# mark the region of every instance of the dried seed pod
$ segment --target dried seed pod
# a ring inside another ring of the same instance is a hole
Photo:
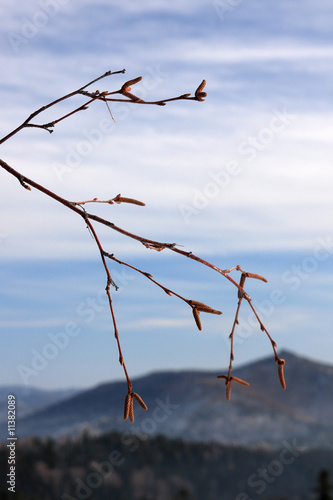
[[[286,389],[286,384],[284,376],[283,365],[285,364],[285,360],[283,359],[278,358],[277,357],[276,362],[278,365],[278,374],[280,382],[281,385],[283,389]]]
[[[128,417],[130,412],[130,408],[132,401],[132,397],[131,393],[127,393],[126,398],[125,396],[124,411],[124,420],[127,420]]]
[[[140,405],[144,410],[147,410],[148,408],[147,406],[142,399],[137,393],[133,392],[132,395],[132,396]]]
[[[199,312],[195,307],[191,309],[197,326],[200,331],[202,330],[202,327],[200,317],[199,318],[200,314]]]

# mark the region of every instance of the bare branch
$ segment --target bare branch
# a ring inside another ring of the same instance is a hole
[[[191,299],[187,299],[155,280],[151,274],[116,258],[113,254],[106,252],[102,246],[92,222],[97,222],[121,234],[126,237],[139,242],[148,249],[152,249],[159,252],[165,249],[177,253],[211,269],[226,278],[237,290],[238,302],[232,329],[230,335],[230,357],[228,374],[217,376],[225,380],[227,400],[231,398],[231,381],[248,386],[247,382],[231,375],[234,358],[234,337],[239,320],[239,313],[243,298],[247,301],[257,320],[260,328],[267,336],[271,343],[278,368],[279,379],[282,387],[286,387],[283,371],[284,360],[278,357],[276,344],[261,320],[253,305],[250,297],[244,289],[246,279],[250,278],[268,282],[261,275],[244,271],[239,265],[223,270],[191,252],[183,250],[175,243],[169,243],[157,241],[132,233],[97,215],[86,211],[84,205],[90,203],[117,204],[126,203],[144,207],[144,202],[128,197],[124,197],[119,194],[107,200],[100,200],[96,197],[88,200],[77,202],[69,201],[17,171],[0,158],[0,166],[10,174],[17,178],[22,187],[28,190],[35,189],[43,193],[77,214],[83,219],[98,248],[106,276],[106,285],[105,289],[108,299],[114,334],[118,349],[119,361],[122,367],[126,378],[128,391],[125,399],[124,418],[134,422],[133,399],[137,401],[143,409],[148,409],[141,397],[136,393],[132,391],[132,383],[128,373],[121,347],[111,293],[111,285],[117,290],[117,285],[113,280],[106,261],[107,258],[142,275],[170,296],[174,296],[185,302],[191,309],[197,328],[202,331],[200,312],[221,316],[222,312],[203,303]],[[24,128],[39,128],[52,133],[55,125],[77,113],[88,109],[89,105],[96,101],[101,101],[105,103],[112,117],[108,102],[125,102],[133,104],[145,104],[163,106],[173,101],[186,100],[203,101],[207,94],[203,90],[207,81],[202,81],[195,91],[193,96],[188,93],[171,98],[154,101],[145,101],[131,92],[133,86],[142,80],[142,76],[127,81],[116,91],[99,91],[89,92],[86,88],[108,76],[125,73],[125,69],[113,72],[108,71],[78,89],[55,100],[33,112],[22,124],[0,140],[0,144],[6,141]],[[50,108],[76,95],[80,95],[87,99],[82,105],[73,109],[54,121],[44,124],[32,123],[32,120]],[[229,275],[233,270],[241,273],[239,283]]]

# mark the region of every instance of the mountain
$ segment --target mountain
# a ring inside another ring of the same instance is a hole
[[[7,421],[7,407],[8,395],[13,395],[16,397],[17,405],[17,411],[21,418],[42,409],[50,405],[55,404],[78,393],[78,389],[52,390],[42,390],[25,386],[14,385],[16,386],[0,386],[0,423]]]
[[[142,439],[160,434],[173,438],[181,438],[188,441],[214,442],[246,446],[269,446],[280,447],[284,440],[296,441],[299,446],[314,448],[333,446],[333,402],[332,398],[333,376],[333,367],[308,360],[286,351],[280,355],[286,360],[285,371],[287,389],[283,391],[278,381],[277,367],[272,356],[234,370],[234,375],[249,382],[250,387],[234,384],[230,401],[226,401],[224,381],[216,378],[217,372],[191,371],[153,373],[136,379],[133,384],[133,390],[141,395],[149,409],[144,412],[135,401],[135,423],[131,424],[123,419],[123,406],[127,388],[124,382],[107,383],[83,392],[19,420],[17,430],[18,436],[49,436],[76,435],[85,430],[92,434],[102,434],[113,430],[137,435]]]

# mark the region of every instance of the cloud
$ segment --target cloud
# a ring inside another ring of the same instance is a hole
[[[119,193],[145,201],[146,207],[111,205],[85,206],[130,232],[163,241],[174,242],[225,267],[242,264],[275,279],[276,287],[282,286],[278,277],[295,266],[309,265],[319,239],[331,238],[331,157],[332,115],[331,92],[333,47],[331,37],[332,6],[323,1],[303,1],[301,10],[298,2],[240,2],[221,19],[214,2],[185,0],[176,3],[148,0],[138,3],[44,0],[25,2],[3,0],[0,11],[5,22],[1,37],[0,63],[3,70],[0,125],[2,136],[20,124],[35,110],[110,70],[128,69],[125,75],[113,76],[93,85],[92,90],[117,90],[128,77],[144,76],[135,89],[142,98],[157,99],[192,92],[205,77],[208,95],[205,102],[173,102],[164,107],[118,104],[110,105],[115,124],[102,102],[59,123],[52,134],[39,129],[26,129],[2,145],[2,157],[9,165],[70,201],[111,198]],[[98,293],[89,286],[106,286],[97,249],[81,218],[35,190],[27,192],[15,178],[0,170],[0,255],[5,264],[25,267],[37,277],[45,275],[45,269],[33,267],[38,260],[60,277],[49,291],[53,303],[68,302],[57,318],[37,280],[24,280],[24,298],[17,292],[20,305],[9,307],[16,287],[20,291],[19,277],[9,291],[10,275],[1,287],[9,308],[3,309],[2,327],[20,331],[29,296],[35,300],[30,315],[25,315],[27,328],[38,337],[58,321],[66,323],[68,315],[77,322],[77,306]],[[202,301],[210,294],[208,284],[200,281],[200,266],[188,261],[190,271],[173,253],[149,251],[139,243],[95,224],[106,250],[135,264],[142,259],[144,269],[151,270],[167,282],[185,276],[189,284],[179,283],[181,289],[198,292]],[[160,328],[172,336],[175,328],[183,329],[193,319],[181,314],[170,317],[166,311],[151,318],[148,308],[160,305],[154,294],[147,294],[148,306],[143,306],[142,291],[118,270],[126,294],[136,306],[137,319],[141,332]],[[304,288],[306,279],[295,295],[288,292],[288,301],[295,300],[295,313],[279,307],[279,315],[269,319],[288,345],[288,322],[296,325],[305,303],[309,305],[308,313],[320,321],[322,333],[329,328],[315,291],[310,304],[311,287]],[[91,331],[95,332],[93,349],[98,359],[98,334],[108,346],[110,326],[100,315],[89,327],[89,336],[82,335],[73,366],[80,367],[82,356],[91,351]],[[82,99],[62,103],[33,120],[43,124],[71,111]],[[117,295],[123,324],[135,330],[135,320],[122,305],[122,295]],[[77,262],[78,267],[62,275],[56,263]],[[210,280],[212,300],[222,297],[213,275]],[[318,269],[307,281],[320,289]],[[235,305],[226,291],[226,314]],[[97,271],[87,272],[87,262],[95,262]],[[303,333],[292,334],[297,349]],[[141,340],[127,331],[138,350]],[[200,360],[203,347],[199,338],[196,348]],[[36,342],[25,336],[25,347]],[[137,364],[138,371],[148,368]],[[110,363],[105,353],[105,367]]]

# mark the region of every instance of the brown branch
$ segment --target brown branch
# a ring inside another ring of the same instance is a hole
[[[228,273],[232,270],[242,271],[242,275],[245,283],[245,277],[250,274],[250,277],[255,277],[264,281],[268,280],[258,275],[251,273],[247,273],[241,270],[240,265],[227,270],[223,270],[190,252],[184,251],[178,248],[175,243],[164,243],[148,239],[129,232],[117,226],[113,223],[98,216],[87,212],[76,206],[77,204],[69,201],[59,196],[16,171],[2,160],[0,160],[0,165],[17,178],[22,185],[31,186],[41,191],[80,215],[87,221],[89,219],[100,223],[132,239],[139,241],[149,248],[153,248],[159,250],[168,249],[198,262],[212,269],[222,275],[236,287],[241,295],[239,299],[239,306],[237,311],[239,311],[241,301],[244,297],[249,304],[259,323],[261,330],[264,331],[270,340],[275,354],[275,359],[279,359],[276,349],[276,344],[271,337],[268,331],[261,320],[253,305],[250,296],[244,290],[242,284],[238,284]],[[197,311],[193,312],[195,320],[199,329],[201,324]],[[238,320],[238,312],[234,322],[231,341],[233,342],[233,333]]]
[[[108,76],[117,74],[121,73],[125,73],[125,69],[113,72],[112,71],[108,71],[102,75],[91,81],[79,89],[72,92],[61,97],[38,109],[29,116],[22,124],[0,140],[0,144],[6,141],[21,130],[26,127],[35,127],[46,128],[42,125],[34,125],[30,124],[31,120],[44,111],[57,104],[76,95],[81,93],[85,88],[98,81]]]
[[[86,211],[83,205],[90,203],[118,204],[127,203],[144,206],[143,202],[131,198],[123,197],[119,194],[115,197],[108,200],[93,199],[79,202],[72,202],[60,196],[18,172],[0,158],[0,166],[10,174],[17,178],[21,185],[28,190],[34,188],[55,200],[83,218],[98,248],[106,275],[107,283],[105,288],[108,299],[115,337],[117,344],[120,364],[123,368],[127,383],[128,392],[125,399],[124,418],[134,422],[133,399],[135,399],[143,409],[148,409],[140,396],[132,391],[132,384],[126,366],[122,352],[110,289],[111,285],[118,289],[112,278],[106,262],[106,257],[143,275],[170,296],[174,295],[188,304],[192,309],[193,316],[198,329],[202,329],[200,318],[200,312],[218,315],[223,313],[201,302],[187,299],[166,287],[154,279],[152,275],[118,259],[104,251],[91,220],[97,222],[129,238],[141,242],[146,248],[160,251],[167,249],[197,262],[219,273],[237,288],[238,298],[238,303],[230,336],[230,357],[228,375],[218,375],[219,378],[225,379],[227,399],[230,399],[232,381],[245,385],[250,384],[236,377],[231,376],[234,358],[234,337],[236,328],[239,323],[239,312],[243,298],[247,301],[259,323],[260,329],[266,333],[272,345],[278,369],[279,378],[282,388],[286,387],[283,371],[284,360],[280,359],[276,350],[276,345],[257,313],[253,305],[250,297],[244,289],[245,278],[251,278],[267,282],[266,278],[256,274],[243,271],[239,265],[229,269],[223,270],[191,252],[182,250],[176,243],[166,243],[153,240],[131,233],[109,221]],[[189,93],[166,99],[155,101],[145,101],[131,92],[131,87],[140,81],[143,77],[137,77],[124,83],[120,89],[111,92],[103,91],[87,92],[87,87],[108,76],[126,72],[124,70],[113,72],[109,71],[76,90],[59,98],[36,110],[19,126],[0,140],[0,144],[6,141],[24,128],[41,128],[51,133],[56,124],[81,111],[88,109],[89,105],[99,100],[105,103],[112,117],[108,102],[125,102],[135,104],[146,104],[163,106],[171,101],[190,100],[203,101],[207,94],[203,90],[206,84],[204,79],[196,89],[193,98]],[[81,95],[89,99],[85,103],[51,122],[44,124],[31,123],[33,119],[44,111],[76,95]],[[229,274],[235,270],[241,272],[240,283],[236,282]],[[118,99],[117,94],[123,96]]]

